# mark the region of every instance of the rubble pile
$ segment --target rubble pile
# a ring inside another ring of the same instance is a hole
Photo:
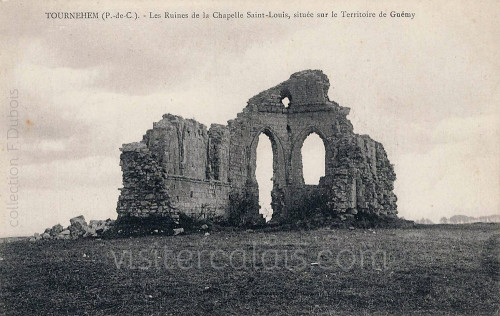
[[[55,225],[50,228],[46,228],[43,234],[35,233],[28,241],[34,242],[40,240],[66,239],[95,238],[99,237],[114,226],[115,221],[110,219],[104,220],[92,220],[87,224],[85,217],[81,215],[70,219],[70,225],[65,228],[60,224]]]

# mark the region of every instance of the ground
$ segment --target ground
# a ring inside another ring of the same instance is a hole
[[[418,226],[414,229],[346,230],[321,229],[310,231],[268,232],[258,231],[231,232],[227,231],[179,236],[153,236],[129,239],[101,240],[58,240],[35,242],[19,241],[0,244],[0,314],[17,315],[46,314],[96,315],[111,314],[141,314],[156,315],[175,314],[198,315],[202,314],[329,315],[351,315],[371,314],[386,315],[431,314],[490,315],[499,313],[499,256],[500,226],[496,224]]]

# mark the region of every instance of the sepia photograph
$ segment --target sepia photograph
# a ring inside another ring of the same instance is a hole
[[[500,311],[500,87],[499,2],[494,0],[470,1],[319,1],[82,1],[5,0],[0,2],[1,179],[0,186],[0,315],[498,315]]]

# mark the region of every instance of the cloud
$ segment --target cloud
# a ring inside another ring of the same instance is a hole
[[[33,189],[51,189],[56,191],[63,190],[69,187],[80,188],[82,191],[89,187],[109,189],[109,187],[116,189],[121,186],[121,176],[119,164],[119,160],[115,157],[96,156],[81,158],[76,158],[72,160],[55,160],[35,164],[23,165],[20,168],[20,181],[24,188]]]
[[[468,118],[462,118],[452,117],[441,122],[432,131],[433,146],[431,150],[421,153],[404,154],[393,160],[398,178],[395,185],[398,196],[400,214],[408,218],[418,219],[424,217],[437,221],[442,216],[451,216],[457,214],[462,214],[471,216],[490,215],[500,212],[498,194],[500,190],[500,180],[497,175],[500,168],[500,145],[498,141],[500,137],[500,124],[498,116],[476,116]]]

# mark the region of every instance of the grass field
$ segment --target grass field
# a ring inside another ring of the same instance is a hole
[[[130,239],[100,240],[57,240],[36,242],[19,241],[0,244],[0,314],[12,315],[68,314],[73,315],[134,314],[161,315],[177,314],[194,315],[206,314],[327,315],[352,315],[375,314],[379,315],[440,314],[492,315],[499,313],[499,224],[473,224],[469,225],[433,225],[414,229],[348,230],[326,230],[275,232],[217,232],[207,236],[200,234],[167,237],[155,236]]]

